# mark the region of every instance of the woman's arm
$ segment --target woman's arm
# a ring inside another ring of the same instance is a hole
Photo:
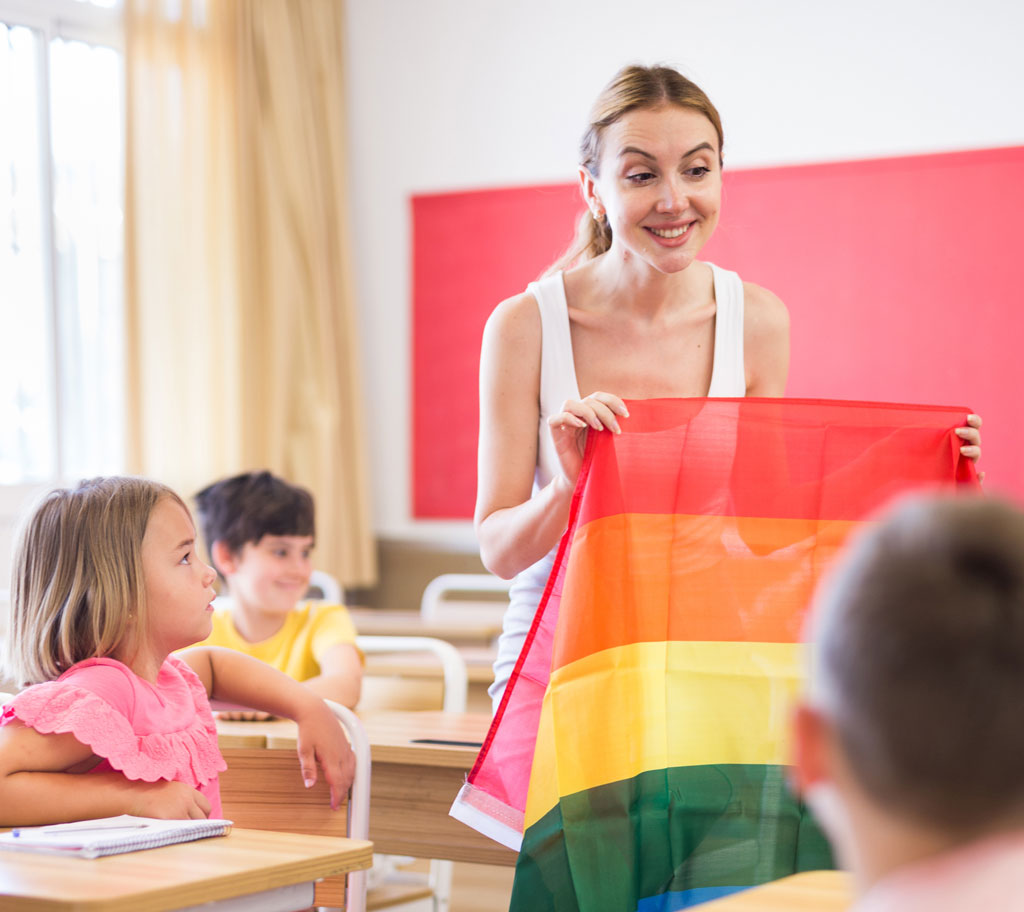
[[[484,330],[480,364],[480,422],[478,452],[478,487],[474,520],[484,566],[506,580],[544,556],[557,542],[567,522],[572,489],[565,478],[556,477],[531,499],[534,474],[537,461],[541,356],[541,321],[535,298],[526,293],[500,303],[488,320]]]
[[[125,814],[173,819],[208,817],[211,808],[207,799],[188,784],[163,780],[152,783],[128,779],[119,772],[88,773],[101,759],[71,733],[42,734],[18,721],[13,721],[0,728],[0,826],[25,826],[50,824]]]
[[[572,495],[588,427],[618,431],[616,416],[627,414],[619,398],[602,392],[563,404],[563,411],[548,420],[563,470],[534,496],[532,490],[539,444],[541,349],[541,323],[536,301],[529,293],[502,301],[489,318],[484,330],[480,372],[480,424],[478,454],[478,489],[474,521],[484,565],[497,576],[507,579],[544,557],[553,548],[566,528]]]
[[[264,711],[272,715],[292,718],[298,725],[298,755],[304,783],[308,788],[316,782],[318,762],[330,787],[331,806],[336,809],[350,786],[354,775],[355,760],[337,719],[320,697],[302,684],[260,661],[230,649],[215,647],[194,647],[177,654],[198,674],[211,698]]]

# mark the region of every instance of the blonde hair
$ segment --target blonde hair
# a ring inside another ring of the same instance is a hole
[[[123,647],[133,647],[135,634],[146,627],[145,589],[142,564],[142,543],[152,510],[163,498],[172,498],[188,511],[180,497],[163,484],[137,477],[108,477],[82,481],[76,488],[55,490],[46,495],[26,521],[20,533],[13,561],[10,624],[4,659],[7,673],[21,686],[54,679],[76,663],[88,658],[110,656]]]
[[[719,113],[705,93],[694,83],[671,67],[630,65],[621,69],[605,87],[597,98],[591,111],[588,127],[580,142],[580,165],[588,170],[593,177],[598,177],[605,129],[633,110],[654,108],[664,105],[672,105],[695,110],[707,117],[715,129],[719,142],[718,155],[722,162],[724,136]],[[611,229],[605,216],[599,221],[586,209],[580,217],[574,239],[567,250],[544,274],[549,275],[569,267],[578,262],[595,258],[608,250],[612,241]]]

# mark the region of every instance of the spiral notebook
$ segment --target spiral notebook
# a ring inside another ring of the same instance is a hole
[[[0,835],[0,849],[33,851],[88,858],[135,851],[226,834],[231,831],[232,821],[224,819],[172,820],[123,815],[55,825],[17,828]]]

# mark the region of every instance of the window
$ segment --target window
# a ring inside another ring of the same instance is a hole
[[[37,486],[121,470],[123,444],[123,65],[119,48],[119,0],[0,0],[0,379],[0,486]]]

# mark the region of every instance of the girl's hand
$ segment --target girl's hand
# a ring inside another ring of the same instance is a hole
[[[205,819],[209,817],[211,806],[209,800],[198,791],[185,783],[173,781],[160,780],[152,783],[139,781],[130,781],[131,795],[130,806],[126,812],[131,815],[167,819]]]
[[[588,430],[592,428],[598,431],[607,429],[617,434],[621,432],[617,416],[628,417],[628,411],[623,401],[615,395],[597,391],[580,400],[566,400],[560,412],[549,417],[548,424],[563,473],[571,488],[575,486],[581,466]]]
[[[308,788],[316,783],[318,762],[330,789],[330,802],[332,809],[337,810],[343,797],[351,786],[355,771],[355,758],[342,729],[340,722],[322,700],[315,699],[310,709],[294,720],[298,723],[297,751],[304,784]]]
[[[965,442],[960,448],[961,454],[973,461],[976,465],[981,455],[981,438],[980,429],[982,425],[982,418],[974,413],[967,416],[965,427],[957,428],[955,433]],[[984,479],[984,472],[978,472],[979,481]]]

